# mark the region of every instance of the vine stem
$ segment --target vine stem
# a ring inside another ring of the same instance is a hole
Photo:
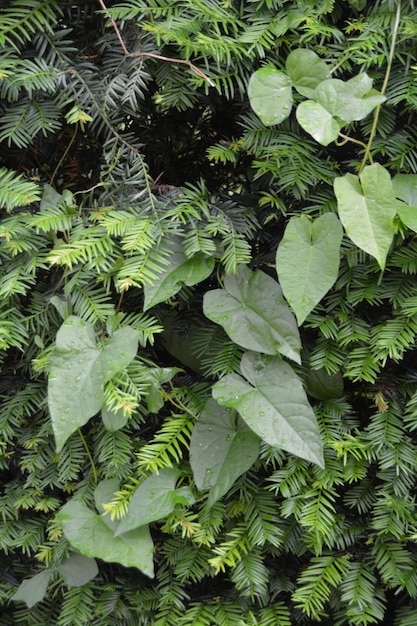
[[[399,0],[397,7],[390,50],[386,72],[381,90],[381,94],[383,95],[387,88],[391,70],[394,56],[395,48],[401,16],[401,0]],[[359,174],[362,172],[368,160],[372,163],[371,148],[377,129],[378,121],[381,108],[381,103],[376,108],[372,128],[366,147],[364,156],[359,170]]]
[[[93,475],[95,484],[97,484],[98,480],[97,470],[89,448],[85,438],[81,430],[82,429],[77,429],[85,449],[89,460],[90,462]]]
[[[339,132],[338,136],[342,138],[341,142],[336,143],[336,145],[340,146],[344,145],[348,142],[351,142],[359,145],[366,149],[366,147],[367,147],[365,143],[361,141],[348,136],[343,134],[344,133]]]
[[[215,85],[207,75],[190,61],[182,59],[167,57],[154,53],[146,52],[130,53],[125,43],[122,35],[114,19],[110,15],[109,18],[123,50],[126,56],[134,58],[137,57],[148,57],[172,63],[185,64],[195,73],[203,79],[208,82],[211,87],[215,87]],[[99,2],[104,11],[108,14],[108,10],[103,0],[99,0]]]

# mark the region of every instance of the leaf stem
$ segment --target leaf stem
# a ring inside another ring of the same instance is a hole
[[[395,20],[393,31],[391,44],[387,67],[381,91],[382,96],[385,93],[388,83],[393,61],[397,36],[401,17],[401,0],[398,1]],[[360,174],[365,166],[368,159],[372,164],[371,148],[377,129],[378,121],[381,108],[381,103],[376,108],[372,127],[361,165],[359,171]]]
[[[82,441],[88,457],[89,459],[93,475],[95,484],[97,484],[98,480],[97,470],[89,448],[85,438],[81,430],[82,429],[78,429],[79,434]]]
[[[339,131],[339,136],[341,137],[343,141],[338,143],[336,143],[336,145],[341,146],[347,143],[347,142],[351,142],[359,145],[366,149],[367,145],[363,142],[359,140],[355,139],[340,132]]]

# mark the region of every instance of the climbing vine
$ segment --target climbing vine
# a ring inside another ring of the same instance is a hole
[[[2,624],[73,624],[285,626],[318,623],[334,626],[411,625],[415,619],[417,588],[415,489],[416,461],[416,380],[414,362],[417,329],[416,254],[417,171],[415,59],[417,12],[410,1],[261,0],[240,2],[139,0],[75,3],[50,0],[10,0],[0,13],[0,366],[1,565]]]

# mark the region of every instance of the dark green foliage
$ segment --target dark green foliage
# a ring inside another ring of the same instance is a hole
[[[343,80],[367,70],[380,90],[384,80],[398,0],[372,2],[295,0],[107,1],[107,15],[96,1],[10,0],[0,7],[0,520],[0,624],[32,626],[299,626],[319,623],[325,626],[415,626],[417,606],[417,546],[416,483],[417,463],[417,380],[415,364],[417,333],[417,249],[414,232],[399,222],[385,270],[345,237],[337,282],[301,326],[303,348],[301,373],[309,390],[308,371],[343,375],[344,389],[339,398],[310,395],[324,444],[325,470],[262,442],[258,459],[212,507],[207,506],[207,492],[194,490],[196,504],[179,503],[166,518],[151,525],[156,573],[152,581],[138,570],[99,560],[99,576],[79,588],[66,585],[56,569],[72,550],[55,515],[72,496],[93,508],[96,481],[114,478],[122,485],[107,509],[122,518],[142,478],[165,467],[178,466],[181,486],[193,485],[188,453],[192,429],[217,379],[238,372],[243,349],[203,315],[202,300],[205,292],[223,286],[224,275],[243,263],[272,275],[275,253],[289,217],[305,213],[314,218],[335,208],[333,178],[358,169],[364,150],[355,144],[320,146],[299,127],[294,114],[279,126],[266,128],[248,105],[247,86],[251,73],[267,64],[281,70],[290,51],[301,46],[316,51]],[[103,389],[107,409],[122,411],[127,423],[120,429],[107,430],[98,414],[70,438],[57,454],[47,403],[47,380],[57,330],[70,314],[95,326],[98,342],[127,324],[139,333],[138,357]],[[417,6],[404,0],[392,68],[372,147],[373,158],[394,173],[417,173],[417,92],[415,76]],[[170,263],[161,243],[164,236],[181,237],[187,259],[199,254],[215,258],[216,270],[203,282],[183,287],[170,298],[144,313],[144,291]],[[23,578],[51,569],[53,577],[44,600],[30,608],[11,599]],[[345,133],[366,142],[372,128],[373,116],[350,124]],[[114,18],[130,55],[125,54],[109,17]],[[152,378],[158,368],[174,368],[171,373]]]

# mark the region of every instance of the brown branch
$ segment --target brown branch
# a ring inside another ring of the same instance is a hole
[[[119,41],[126,56],[133,57],[149,57],[173,63],[185,64],[195,73],[203,79],[208,82],[210,86],[214,87],[215,86],[212,80],[203,72],[190,61],[181,59],[166,57],[158,54],[145,52],[130,53],[124,41],[121,33],[114,19],[110,15],[109,17]],[[99,0],[99,2],[104,11],[107,13],[107,8],[103,0]]]

